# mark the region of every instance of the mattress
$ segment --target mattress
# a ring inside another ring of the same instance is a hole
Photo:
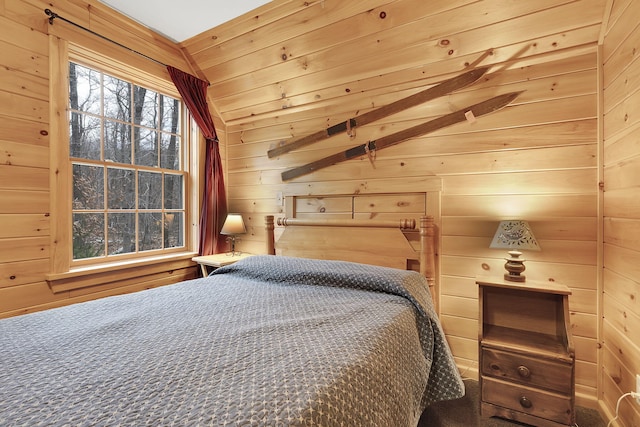
[[[153,289],[0,320],[0,426],[415,426],[424,408],[435,401],[460,398],[465,390],[434,310],[425,280],[416,272],[337,261],[325,261],[269,255],[251,257],[214,271],[211,276]]]

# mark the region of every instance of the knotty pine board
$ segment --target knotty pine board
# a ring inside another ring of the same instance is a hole
[[[493,18],[490,14],[477,29],[469,29],[465,22],[463,34],[450,34],[460,31],[461,23],[455,20],[453,28],[438,31],[442,25],[446,25],[448,21],[437,15],[432,18],[433,24],[427,19],[414,22],[415,29],[410,31],[400,26],[387,31],[391,34],[378,33],[373,37],[344,42],[323,51],[305,53],[299,61],[292,59],[273,66],[256,70],[239,78],[232,78],[213,85],[211,89],[221,98],[258,86],[266,86],[279,82],[287,82],[286,94],[290,96],[303,90],[313,90],[321,82],[325,85],[334,85],[348,75],[361,79],[377,74],[382,70],[388,72],[404,67],[418,66],[422,63],[442,60],[448,57],[448,50],[454,50],[457,55],[485,52],[488,47],[496,49],[508,40],[517,40],[519,35],[526,33],[529,40],[563,32],[562,42],[571,42],[570,30],[574,27],[582,28],[586,25],[600,23],[602,0],[591,0],[586,3],[580,2],[540,11],[534,14],[521,16],[497,23],[489,22]],[[448,40],[444,48],[438,45],[439,39]],[[429,39],[434,30],[438,35]],[[381,47],[378,39],[386,42]],[[431,40],[425,47],[425,40]],[[464,35],[464,43],[459,42]],[[372,52],[378,53],[372,57]]]

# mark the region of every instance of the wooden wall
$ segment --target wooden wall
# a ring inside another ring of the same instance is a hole
[[[182,46],[195,67],[212,82],[210,91],[217,109],[227,125],[227,170],[230,209],[243,214],[251,232],[238,244],[243,251],[263,252],[263,215],[284,212],[277,194],[344,194],[419,191],[436,177],[441,179],[441,278],[439,299],[443,325],[458,364],[467,376],[477,376],[478,299],[474,277],[481,273],[502,274],[505,254],[488,247],[500,219],[519,218],[529,220],[543,251],[526,255],[530,279],[559,281],[571,287],[570,305],[572,329],[576,341],[578,403],[596,405],[598,346],[598,102],[597,43],[604,11],[604,1],[487,2],[453,1],[424,2],[419,0],[348,2],[328,0],[303,6],[283,0],[188,40]],[[410,140],[377,153],[374,166],[366,157],[348,161],[283,183],[282,171],[425,121],[501,93],[523,90],[522,94],[507,108],[482,118]],[[265,154],[271,148],[409,95],[459,73],[473,65],[493,65],[488,77],[468,88],[357,129],[353,140],[344,135],[271,159]]]
[[[131,269],[117,278],[110,272],[91,276],[84,282],[88,288],[53,293],[45,280],[50,272],[54,249],[69,251],[68,247],[56,248],[56,240],[52,233],[56,221],[55,210],[57,199],[51,192],[57,169],[51,166],[58,144],[69,144],[52,136],[52,114],[52,105],[49,92],[52,86],[50,64],[59,58],[50,57],[50,46],[64,46],[69,40],[156,75],[169,78],[164,68],[58,20],[51,26],[43,10],[48,7],[58,14],[159,60],[188,70],[188,65],[176,45],[94,1],[67,0],[53,1],[25,0],[0,0],[0,317],[8,316],[113,294],[167,284],[194,276],[195,270],[189,259]]]
[[[615,0],[613,6],[602,49],[604,104],[603,108],[604,156],[604,290],[602,302],[602,340],[603,346],[600,397],[613,415],[619,395],[631,391],[636,391],[636,375],[640,374],[640,270],[639,266],[640,252],[637,246],[640,236],[640,57],[640,25],[637,18],[640,14],[640,0]],[[634,404],[632,398],[626,398],[620,404],[621,424],[628,427],[640,425],[640,405]]]
[[[563,282],[573,290],[570,299],[571,322],[577,349],[577,403],[590,404],[599,398],[611,414],[620,393],[634,388],[634,375],[639,372],[638,254],[633,245],[637,231],[637,138],[640,126],[635,115],[639,90],[637,60],[639,0],[542,0],[534,2],[451,0],[372,0],[365,2],[276,0],[252,13],[181,43],[181,49],[93,1],[0,0],[0,317],[123,291],[106,283],[89,295],[69,292],[53,295],[46,283],[52,249],[51,148],[61,141],[50,140],[49,32],[63,40],[87,43],[115,57],[126,55],[60,23],[50,27],[42,11],[46,7],[125,43],[211,81],[210,95],[226,163],[230,210],[242,213],[251,231],[239,242],[240,250],[264,253],[263,215],[285,212],[278,195],[382,193],[429,190],[436,177],[440,183],[441,319],[457,361],[466,376],[477,376],[477,289],[473,278],[480,273],[502,274],[503,253],[487,248],[499,219],[516,218],[529,219],[543,251],[527,254],[528,278]],[[375,167],[365,158],[353,160],[283,183],[281,171],[441,115],[499,93],[525,90],[512,105],[492,115],[411,140],[377,153]],[[338,137],[272,160],[265,155],[268,149],[413,93],[475,65],[493,65],[487,78],[471,87],[356,130],[356,138]],[[622,424],[638,425],[638,407],[624,402]],[[604,151],[605,192],[599,190],[599,162]],[[599,225],[604,220],[604,245],[599,245]],[[599,43],[604,18],[606,34],[602,48]],[[154,277],[165,284],[166,271]],[[175,271],[190,271],[183,262]],[[598,216],[604,198],[604,217]]]

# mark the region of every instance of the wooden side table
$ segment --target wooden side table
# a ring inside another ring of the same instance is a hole
[[[501,278],[479,278],[475,281],[479,287],[479,361],[482,416],[496,416],[542,427],[574,426],[575,422],[575,356],[569,321],[568,297],[571,292],[568,287],[556,283],[529,281],[518,283],[505,281]]]
[[[227,253],[218,254],[210,255],[193,257],[192,260],[200,265],[203,277],[207,277],[210,273],[209,268],[210,266],[212,271],[217,268],[232,264],[240,260],[248,257],[254,255],[247,253],[237,253],[233,254]]]

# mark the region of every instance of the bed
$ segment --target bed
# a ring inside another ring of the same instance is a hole
[[[465,392],[428,291],[433,279],[432,222],[427,218],[420,222],[421,250],[408,250],[403,264],[409,268],[416,257],[421,266],[415,271],[396,267],[404,252],[388,241],[390,267],[346,260],[314,258],[327,250],[313,244],[313,252],[292,256],[299,242],[282,232],[283,249],[277,255],[275,240],[267,242],[267,254],[253,256],[214,271],[209,277],[0,320],[0,426],[139,426],[416,426],[423,410],[433,402],[461,397]],[[299,226],[320,228],[322,236],[340,235],[344,241],[357,222],[337,220],[322,223],[280,219],[283,228]],[[415,220],[394,225],[388,221],[369,222],[365,234],[374,239],[389,238],[388,231],[415,227]],[[338,242],[328,240],[331,255],[341,254]],[[266,232],[273,239],[274,217],[267,217]]]

